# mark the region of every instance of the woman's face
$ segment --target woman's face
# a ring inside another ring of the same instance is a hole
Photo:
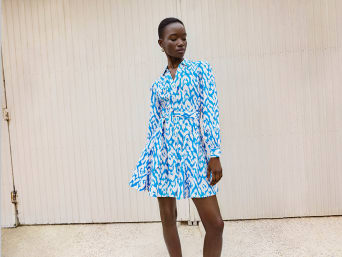
[[[186,38],[187,34],[186,33],[185,28],[182,24],[178,22],[175,22],[168,25],[164,28],[163,35],[163,40],[159,39],[159,43],[162,48],[164,49],[166,54],[172,57],[182,58],[184,55],[186,50],[187,44]]]

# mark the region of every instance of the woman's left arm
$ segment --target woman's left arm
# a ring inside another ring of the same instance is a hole
[[[209,149],[209,157],[220,157],[221,153],[221,145],[220,128],[219,124],[220,120],[216,84],[211,65],[206,61],[202,61],[202,74],[201,78],[202,104],[202,112],[204,131],[203,131],[205,142]]]
[[[214,185],[222,178],[222,169],[219,157],[220,157],[221,153],[221,144],[220,125],[219,110],[217,92],[215,79],[211,65],[206,61],[202,61],[202,75],[201,79],[202,97],[202,110],[204,131],[203,132],[205,142],[208,147],[209,151],[209,161],[207,171],[207,175],[208,181],[210,176],[210,171],[214,175],[210,185]]]

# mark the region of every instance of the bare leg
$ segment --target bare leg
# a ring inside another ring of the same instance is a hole
[[[221,216],[220,211],[217,200],[216,195],[211,196],[203,198],[192,198],[193,201],[196,207],[206,232],[203,249],[203,257],[220,257],[222,249],[222,236],[224,227],[224,223]]]
[[[160,215],[162,223],[164,240],[166,244],[170,257],[182,257],[181,246],[176,223],[177,216],[177,212],[176,199],[173,197],[158,197],[159,208],[160,210]]]

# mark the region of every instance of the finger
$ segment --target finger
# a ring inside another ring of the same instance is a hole
[[[213,172],[213,183],[212,184],[214,185],[218,182],[219,178],[219,176],[218,172]]]
[[[222,171],[221,171],[216,174],[218,174],[217,181],[216,183],[220,181],[223,175],[222,176]]]
[[[221,175],[220,177],[220,172],[217,172],[216,175],[216,183],[218,183],[218,180],[219,182]]]
[[[215,185],[215,180],[216,180],[215,176],[215,172],[212,172],[212,179],[210,184],[211,186]]]

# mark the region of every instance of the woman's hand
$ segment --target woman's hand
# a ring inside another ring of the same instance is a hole
[[[214,185],[221,179],[223,175],[222,173],[222,169],[219,157],[211,157],[208,163],[207,168],[207,178],[209,182],[210,176],[210,172],[212,172],[212,179],[210,183],[210,185]]]

